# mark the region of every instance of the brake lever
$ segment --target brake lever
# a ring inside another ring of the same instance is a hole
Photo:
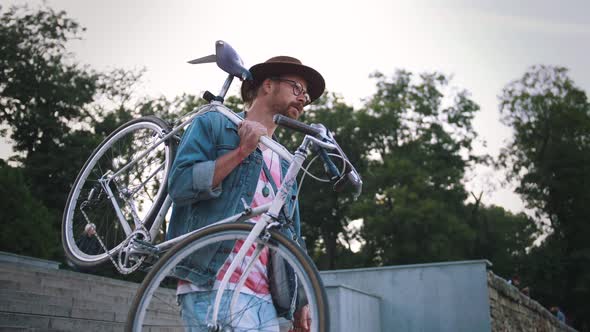
[[[323,141],[331,141],[333,140],[330,134],[327,129],[323,124],[319,123],[313,123],[309,125],[316,129],[320,132],[319,135]]]
[[[333,189],[335,192],[339,192],[343,191],[348,183],[352,183],[352,184],[355,189],[353,196],[355,200],[359,197],[362,191],[362,180],[360,176],[354,167],[347,158],[343,151],[337,142],[332,136],[325,126],[321,124],[311,124],[311,126],[318,130],[323,141],[325,142],[327,141],[333,144],[340,155],[344,159],[345,165],[344,172],[334,184]],[[331,165],[334,167],[333,162]],[[325,157],[327,158],[327,154]]]
[[[344,173],[338,181],[334,185],[334,191],[339,192],[343,190],[350,181],[355,189],[353,196],[355,200],[359,197],[362,192],[362,180],[359,174],[354,167],[346,157],[346,156],[341,148],[338,143],[334,140],[333,142],[339,152],[345,158],[345,168]]]

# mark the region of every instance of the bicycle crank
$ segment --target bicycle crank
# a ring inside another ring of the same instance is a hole
[[[158,249],[150,243],[151,239],[149,233],[143,229],[138,229],[133,232],[123,243],[121,248],[118,253],[117,268],[123,274],[129,274],[137,270],[148,256],[158,256]]]

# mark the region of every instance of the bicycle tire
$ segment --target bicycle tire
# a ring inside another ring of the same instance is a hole
[[[162,284],[171,283],[173,287],[176,279],[170,277],[170,273],[177,263],[189,256],[197,254],[202,250],[207,250],[208,246],[215,246],[223,241],[234,241],[238,239],[245,239],[253,228],[253,223],[231,223],[212,226],[204,229],[191,235],[170,249],[152,268],[142,283],[131,305],[127,319],[125,331],[155,331],[180,329],[178,325],[187,323],[180,319],[179,307],[172,298],[176,288],[165,290]],[[329,331],[329,318],[327,298],[323,284],[318,272],[310,258],[297,244],[278,232],[272,231],[267,245],[288,262],[295,272],[309,304],[311,320],[311,331],[320,332]],[[241,311],[237,310],[234,317],[228,319],[221,312],[227,312],[227,308],[220,308],[220,315],[221,331],[239,331],[252,329],[235,326],[232,322],[242,322],[236,317]],[[269,329],[278,330],[277,324],[283,323],[291,324],[286,320],[278,320],[265,328],[259,326],[253,329],[258,331]],[[251,297],[246,308],[255,308],[258,304]],[[197,321],[195,324],[206,330],[207,321]],[[221,300],[223,305],[230,301]],[[211,304],[214,296],[210,296]],[[208,312],[212,312],[210,305]]]
[[[105,139],[93,152],[80,171],[70,191],[64,211],[62,222],[62,242],[67,259],[79,267],[84,268],[100,265],[108,261],[110,256],[117,251],[126,237],[109,196],[97,180],[109,171],[116,171],[144,151],[143,147],[161,138],[169,129],[167,123],[156,117],[148,116],[132,120],[120,126]],[[167,179],[174,157],[175,142],[171,141],[160,145],[115,179],[109,185],[124,217],[131,229],[136,228],[133,224],[133,213],[147,226],[154,220],[167,195]],[[96,234],[102,244],[95,238],[84,238],[83,231],[89,221],[96,225]],[[133,207],[121,199],[121,194],[126,191],[133,192],[132,196]],[[107,248],[108,252],[104,250],[103,244]],[[90,194],[94,188],[94,194]]]

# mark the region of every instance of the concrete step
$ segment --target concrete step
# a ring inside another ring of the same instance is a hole
[[[21,267],[16,271],[11,271],[9,267],[0,265],[0,289],[37,290],[37,293],[42,293],[50,295],[58,294],[63,297],[70,296],[74,298],[91,298],[98,301],[106,303],[128,303],[136,294],[139,284],[131,282],[110,279],[97,276],[69,271],[55,271],[49,270],[39,271],[34,268]],[[164,297],[169,302],[175,302],[176,297],[173,288],[160,293],[160,297]],[[85,294],[91,294],[87,297]]]
[[[8,301],[21,301],[49,305],[55,305],[67,308],[98,308],[103,307],[121,310],[129,306],[129,299],[125,299],[125,301],[119,303],[115,302],[101,301],[91,296],[81,298],[57,296],[55,295],[42,294],[36,290],[14,290],[0,289],[0,298],[4,299],[8,299]]]
[[[94,332],[123,331],[124,325],[123,323],[110,322],[94,320],[66,318],[62,317],[56,317],[36,315],[0,312],[0,329],[4,329],[7,331],[18,331],[24,328],[27,331],[75,331]]]
[[[41,331],[41,329],[36,329],[28,328],[20,326],[15,326],[9,325],[1,326],[0,324],[0,332],[24,332],[37,331]],[[43,330],[46,331],[48,330]]]
[[[0,289],[10,289],[16,287],[26,288],[29,287],[47,287],[60,289],[64,295],[69,295],[78,296],[80,292],[103,293],[107,292],[121,296],[132,296],[136,291],[139,286],[135,283],[122,281],[114,282],[108,279],[69,271],[52,271],[56,273],[20,270],[4,273],[0,269]]]
[[[13,298],[19,300],[25,300],[56,305],[82,307],[89,305],[93,306],[129,306],[133,299],[135,293],[124,296],[114,295],[109,292],[101,293],[96,293],[91,291],[85,292],[69,292],[70,290],[63,288],[58,288],[45,286],[27,285],[21,282],[8,281],[4,281],[5,285],[11,284],[12,287],[0,288],[0,298]],[[176,296],[174,290],[166,289],[162,289],[157,292],[157,296],[153,301],[160,306],[176,306]]]
[[[0,289],[0,299],[8,301],[14,300],[19,301],[27,301],[33,303],[39,303],[57,305],[70,307],[73,306],[74,298],[55,296],[37,293],[29,291],[24,291],[13,289]]]
[[[51,308],[56,305],[59,309],[58,312],[70,312],[83,314],[85,309],[98,313],[102,311],[119,312],[123,312],[126,314],[133,297],[125,297],[112,296],[108,294],[98,294],[88,293],[75,297],[52,293],[53,289],[47,288],[43,289],[35,288],[27,289],[15,288],[13,289],[0,289],[0,296],[3,300],[0,304],[4,311],[30,313],[47,314],[47,310],[56,310]],[[161,290],[156,293],[157,297],[153,299],[154,307],[164,314],[178,314],[178,308],[174,291],[168,290]],[[32,303],[40,306],[37,311],[37,306],[32,306],[28,308],[21,306],[17,306],[22,303]],[[11,305],[22,309],[7,309],[8,301]],[[115,301],[112,299],[120,299]]]
[[[40,304],[22,301],[10,300],[0,302],[0,312],[6,314],[11,314],[31,316],[59,317],[65,319],[114,322],[124,324],[127,318],[128,308],[123,308],[120,310],[112,308],[109,310],[106,308],[75,308],[62,307],[55,305]],[[177,307],[175,312],[169,308],[165,310],[159,308],[154,311],[149,311],[149,317],[155,319],[158,324],[179,324],[180,320],[180,313]]]
[[[2,262],[0,260],[0,278],[10,278],[11,274],[36,276],[42,278],[48,276],[58,276],[63,279],[64,278],[74,281],[86,281],[91,280],[94,282],[98,282],[102,285],[108,285],[116,287],[125,287],[129,285],[138,285],[137,283],[109,278],[90,274],[66,270],[57,270],[45,269],[33,266],[24,265],[20,265],[12,263]]]
[[[139,287],[139,284],[70,271],[58,270],[0,261],[0,331],[38,330],[69,331],[122,331],[132,301]],[[180,321],[180,309],[176,302],[175,289],[161,289],[156,294],[151,307],[155,309],[152,314],[157,320],[156,324],[178,325]]]
[[[129,309],[128,306],[117,308],[107,307],[103,306],[99,307],[82,308],[78,307],[56,305],[43,303],[39,303],[10,299],[7,301],[0,301],[0,311],[4,312],[52,316],[99,320],[124,322]]]
[[[0,304],[0,312],[7,314],[12,314],[36,316],[46,316],[87,320],[93,320],[124,323],[128,314],[129,306],[112,306],[98,305],[86,302],[80,301],[80,307],[70,302],[65,305],[43,303],[44,301],[35,301],[35,296],[28,296],[23,300],[19,300],[12,297],[4,297]],[[151,317],[156,317],[161,324],[170,323],[178,323],[180,316],[179,306],[174,305],[156,305],[157,310],[150,312]],[[55,298],[50,298],[50,300],[55,302]],[[4,294],[9,296],[12,294]],[[47,296],[44,300],[47,301]]]

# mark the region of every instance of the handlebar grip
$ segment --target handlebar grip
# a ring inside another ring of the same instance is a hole
[[[343,176],[335,183],[333,188],[335,192],[340,192],[346,187],[348,183],[351,183],[356,192],[360,194],[360,190],[362,190],[362,181],[354,171],[350,171]]]
[[[349,181],[350,181],[348,176],[349,174],[348,172],[346,175],[341,177],[333,186],[333,190],[336,192],[340,192],[345,188]]]
[[[321,135],[321,131],[318,129],[310,126],[301,122],[284,116],[277,113],[273,118],[274,123],[281,126],[315,137]]]

